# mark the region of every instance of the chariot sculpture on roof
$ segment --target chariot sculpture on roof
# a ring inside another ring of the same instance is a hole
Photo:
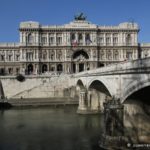
[[[74,19],[75,17],[75,20],[86,20],[86,16],[82,13],[78,13],[80,14],[75,15]]]

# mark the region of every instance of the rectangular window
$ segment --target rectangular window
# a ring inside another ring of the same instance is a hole
[[[117,45],[118,43],[118,37],[113,37],[113,45]]]
[[[100,37],[100,44],[103,44],[104,42],[104,38],[102,37]]]
[[[4,61],[4,55],[1,55],[1,61]]]
[[[128,60],[132,60],[132,52],[127,52],[126,55],[126,57]]]
[[[16,55],[16,61],[19,61],[19,55]]]
[[[110,37],[106,37],[106,45],[110,45],[111,44],[111,40]]]
[[[61,45],[62,43],[62,37],[57,37],[57,45]]]
[[[48,43],[47,42],[47,38],[46,37],[42,37],[41,42],[44,44]]]
[[[33,59],[33,53],[32,52],[28,52],[27,54],[26,52],[26,60],[28,61],[32,61]]]
[[[8,61],[11,61],[12,59],[12,55],[8,55]]]
[[[49,44],[52,45],[54,44],[54,37],[49,37]]]

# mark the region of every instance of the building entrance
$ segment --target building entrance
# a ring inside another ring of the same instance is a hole
[[[87,70],[87,64],[89,57],[87,53],[83,50],[80,50],[76,51],[73,55],[73,59],[72,72],[75,73],[81,72],[85,70]]]

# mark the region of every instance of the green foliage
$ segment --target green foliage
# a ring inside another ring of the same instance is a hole
[[[25,76],[21,75],[23,74],[18,74],[20,75],[17,75],[16,79],[20,82],[24,82],[25,80]]]

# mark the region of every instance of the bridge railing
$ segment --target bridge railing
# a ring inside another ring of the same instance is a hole
[[[81,72],[74,75],[75,76],[79,76],[92,74],[103,73],[114,72],[118,71],[122,71],[125,70],[123,71],[134,69],[139,69],[150,68],[150,57],[148,58],[134,60],[128,61],[130,60],[114,64],[111,64],[107,66],[95,69],[94,69],[87,71]]]

